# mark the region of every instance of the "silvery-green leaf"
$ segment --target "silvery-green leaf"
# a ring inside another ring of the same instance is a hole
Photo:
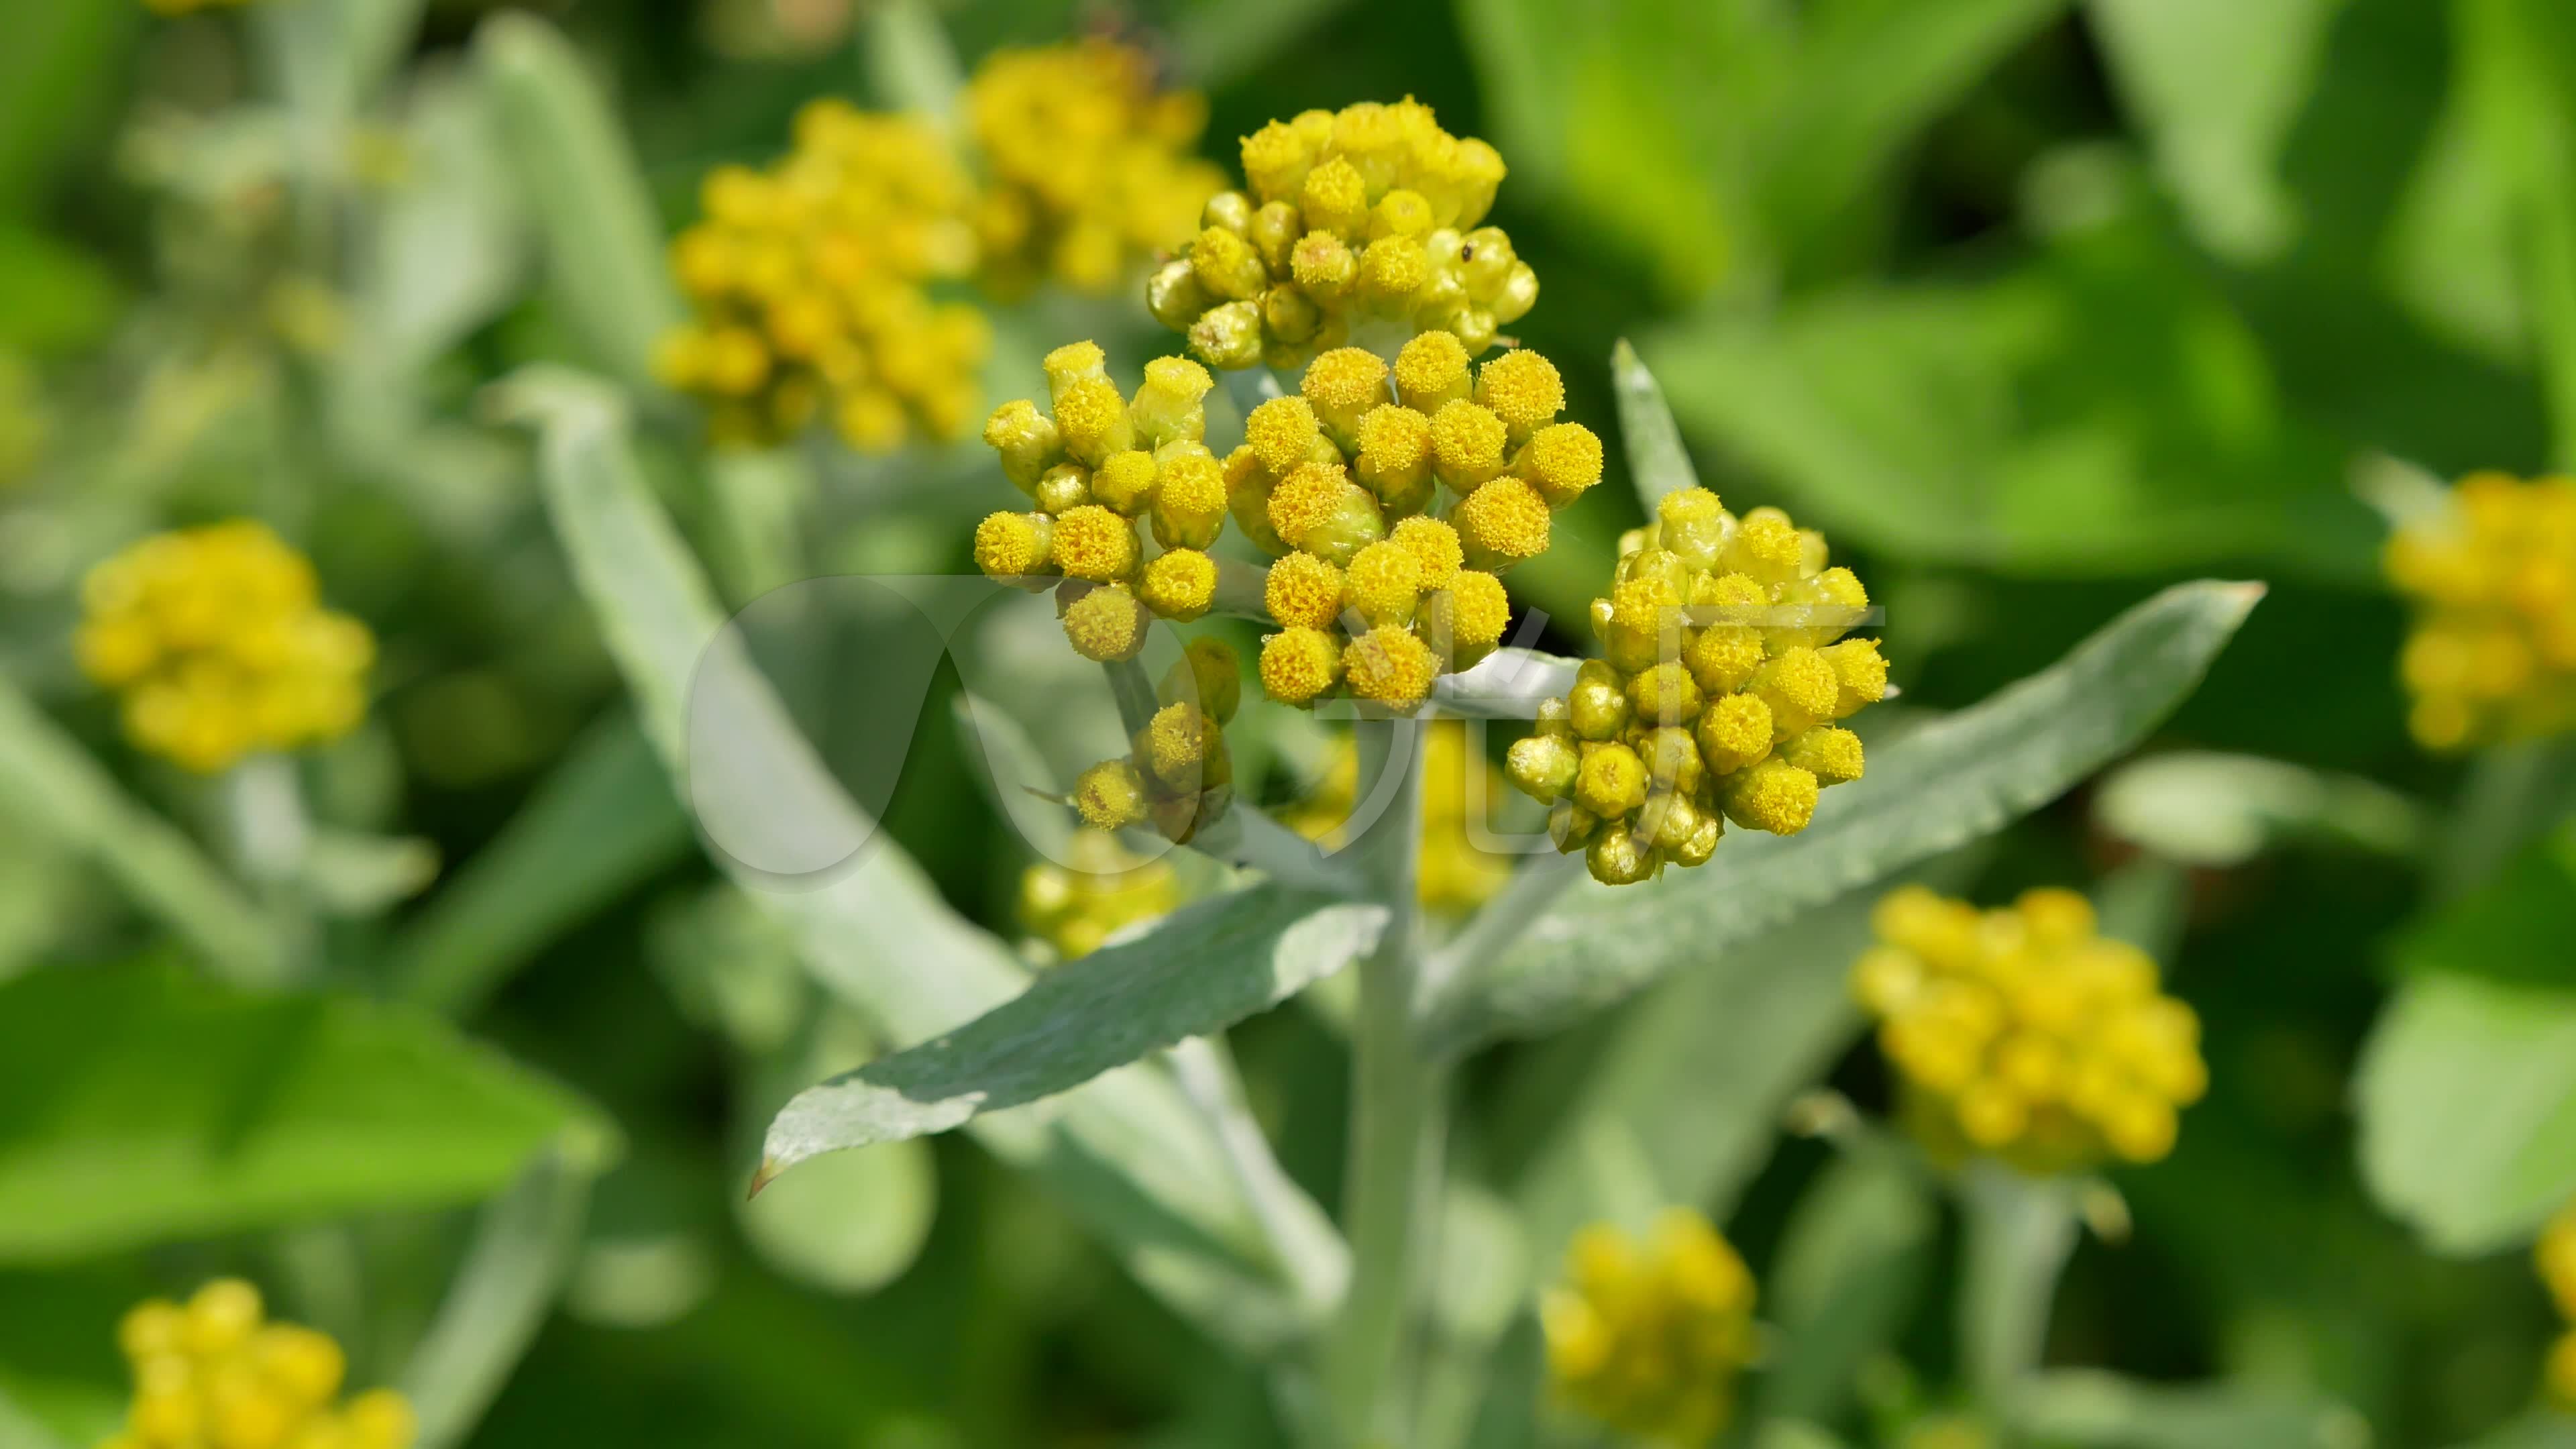
[[[2384,1208],[2416,1229],[2436,1251],[2464,1256],[2494,1251],[2522,1241],[2576,1192],[2576,991],[2450,974],[2426,974],[2407,979],[2383,1011],[2362,1054],[2355,1085],[2363,1179]]]
[[[1795,1208],[1765,1285],[1765,1313],[1779,1326],[1783,1340],[1756,1392],[1763,1416],[1829,1419],[1838,1411],[1862,1363],[1897,1339],[1924,1286],[1939,1212],[1920,1175],[1890,1153],[1841,1157],[1822,1172]]]
[[[435,1319],[403,1371],[402,1386],[419,1418],[418,1449],[449,1449],[466,1441],[543,1325],[575,1259],[595,1166],[551,1151],[531,1165],[512,1188],[485,1207],[469,1247]]]
[[[1505,720],[1534,719],[1539,701],[1565,695],[1571,688],[1580,661],[1521,648],[1500,648],[1466,670],[1436,677],[1431,697],[1440,713],[1457,717]]]
[[[2097,1370],[2062,1370],[2031,1378],[2009,1399],[2005,1415],[2018,1433],[2041,1442],[2095,1449],[2350,1449],[2366,1449],[2371,1442],[2368,1424],[2356,1413],[2323,1397],[2294,1391],[2230,1385],[2172,1386],[2144,1383]]]
[[[1434,1011],[1430,1037],[1437,1048],[1460,1051],[1494,1035],[1535,1033],[1618,999],[1669,970],[1704,964],[1719,952],[1804,910],[1993,831],[2046,803],[2132,747],[2189,695],[2263,592],[2259,585],[2203,581],[2170,588],[2122,615],[2056,664],[1971,708],[1931,722],[1875,753],[1862,780],[1827,791],[1808,830],[1786,839],[1732,831],[1710,865],[1697,870],[1669,869],[1654,883],[1613,889],[1586,880],[1537,920],[1517,946],[1483,967],[1462,972]]]
[[[953,1032],[1012,1002],[1029,988],[1029,975],[1003,942],[955,915],[917,866],[838,786],[736,643],[729,647],[709,584],[638,471],[617,396],[592,378],[540,370],[512,382],[496,396],[502,410],[541,424],[541,480],[552,521],[633,694],[644,729],[667,770],[689,772],[693,801],[766,802],[816,838],[867,842],[841,870],[786,891],[760,872],[726,860],[738,884],[794,937],[807,970],[889,1042],[921,1042]],[[973,1131],[999,1157],[1036,1174],[1110,1243],[1144,1284],[1213,1333],[1243,1348],[1266,1347],[1305,1330],[1315,1294],[1287,1277],[1310,1258],[1273,1242],[1203,1118],[1159,1067],[1139,1061],[1095,1077],[1041,1111],[973,1114]],[[690,730],[692,706],[721,715],[725,747],[710,753]],[[1330,1239],[1331,1228],[1310,1200],[1295,1198],[1302,1238]],[[1147,948],[1111,961],[1133,970],[1153,956]]]
[[[1698,486],[1698,479],[1661,388],[1624,337],[1613,347],[1612,370],[1624,454],[1634,490],[1649,519],[1654,518],[1659,502],[1666,494]]]
[[[2110,832],[2175,861],[2210,867],[2238,866],[2274,844],[2312,839],[2399,857],[2411,856],[2425,840],[2429,826],[2416,802],[2369,779],[2323,772],[2287,762],[2205,752],[2177,752],[2146,757],[2108,774],[2094,798],[2095,819]]]

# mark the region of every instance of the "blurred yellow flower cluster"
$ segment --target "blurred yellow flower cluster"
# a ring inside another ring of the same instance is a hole
[[[1228,505],[1244,533],[1277,558],[1265,580],[1265,605],[1282,630],[1264,640],[1260,675],[1269,697],[1303,707],[1341,685],[1352,696],[1403,714],[1420,707],[1438,674],[1467,668],[1495,648],[1508,621],[1509,603],[1497,573],[1546,549],[1552,514],[1602,477],[1601,441],[1583,425],[1553,421],[1563,404],[1562,381],[1553,365],[1534,352],[1510,351],[1471,372],[1467,348],[1450,332],[1430,330],[1408,340],[1392,365],[1360,347],[1326,351],[1306,368],[1298,394],[1264,401],[1246,419],[1246,443],[1225,460]]]
[[[1506,772],[1516,786],[1552,807],[1550,829],[1560,851],[1585,850],[1591,875],[1609,885],[1652,879],[1666,862],[1698,866],[1713,854],[1726,822],[1786,836],[1808,826],[1822,788],[1861,777],[1864,751],[1856,734],[1835,724],[1885,695],[1887,670],[1875,640],[1836,641],[1864,617],[1868,595],[1850,569],[1828,566],[1823,535],[1798,528],[1778,509],[1756,508],[1738,519],[1709,491],[1691,487],[1664,496],[1653,525],[1624,537],[1611,594],[1593,601],[1590,615],[1607,657],[1584,663],[1568,696],[1543,704],[1535,733],[1512,747]]]
[[[1193,639],[1156,689],[1159,708],[1131,740],[1129,755],[1093,764],[1077,780],[1071,803],[1087,826],[1106,832],[1148,822],[1169,841],[1185,843],[1224,815],[1233,798],[1231,763],[1222,730],[1238,708],[1240,662],[1231,647],[1216,638]]]
[[[1580,1231],[1569,1248],[1564,1281],[1544,1294],[1540,1310],[1552,1380],[1561,1396],[1577,1410],[1623,1433],[1675,1446],[1698,1446],[1714,1438],[1731,1416],[1737,1375],[1756,1356],[1755,1285],[1740,1257],[1704,1216],[1675,1208],[1662,1214],[1643,1243],[1606,1224]]]
[[[306,1327],[264,1321],[260,1294],[246,1281],[218,1280],[205,1285],[183,1305],[155,1298],[131,1309],[119,1328],[120,1345],[134,1373],[135,1393],[126,1430],[102,1444],[101,1449],[410,1449],[416,1435],[416,1420],[407,1399],[392,1390],[371,1390],[337,1403],[346,1367],[342,1348],[327,1335]]]
[[[984,278],[998,293],[1013,294],[1048,276],[1078,290],[1103,293],[1124,278],[1133,259],[1179,248],[1191,237],[1202,205],[1225,184],[1221,169],[1192,153],[1206,122],[1206,100],[1197,92],[1159,92],[1152,59],[1135,48],[1095,38],[1058,46],[997,51],[981,64],[965,95],[965,108],[989,181],[974,210]]]
[[[1322,351],[1352,342],[1384,350],[1383,333],[1398,339],[1426,329],[1446,330],[1479,353],[1535,303],[1538,280],[1499,228],[1480,226],[1506,170],[1499,154],[1482,140],[1455,138],[1438,125],[1431,108],[1409,99],[1395,104],[1368,102],[1273,122],[1241,142],[1248,192],[1221,192],[1208,201],[1197,236],[1148,280],[1147,302],[1156,319],[1187,335],[1194,351],[1212,366],[1293,368]]]
[[[964,432],[977,406],[977,375],[990,335],[982,313],[971,305],[934,303],[927,286],[971,271],[976,250],[966,215],[973,195],[971,179],[940,133],[924,120],[866,113],[830,99],[810,103],[796,119],[794,150],[766,171],[731,165],[708,174],[701,189],[704,219],[681,234],[670,249],[673,274],[697,307],[697,320],[665,339],[657,363],[665,383],[707,399],[718,439],[750,443],[779,440],[825,418],[852,449],[890,452],[916,433],[947,440]]]
[[[1167,862],[1136,856],[1107,831],[1084,828],[1070,841],[1071,864],[1040,861],[1023,871],[1018,910],[1023,926],[1052,949],[1060,961],[1085,956],[1124,928],[1168,914],[1178,902],[1177,880]]]
[[[1059,347],[1044,359],[1051,390],[1051,412],[1022,399],[1004,405],[986,422],[983,439],[998,452],[1005,474],[1035,505],[1034,511],[991,513],[975,530],[974,557],[986,575],[1033,589],[1054,588],[1068,638],[1085,658],[1105,662],[1132,658],[1143,648],[1150,615],[1182,622],[1199,618],[1213,604],[1219,568],[1207,550],[1222,528],[1226,511],[1222,469],[1204,442],[1203,397],[1213,384],[1206,370],[1182,358],[1150,362],[1131,403],[1108,378],[1102,348],[1087,341]],[[1146,558],[1139,527],[1148,523],[1161,553]]]
[[[2450,508],[2401,528],[2386,545],[2387,577],[2416,604],[2416,626],[2401,655],[2401,675],[2411,697],[2410,730],[2427,749],[2449,750],[2576,729],[2576,479],[2550,478],[2525,483],[2494,472],[2465,477],[2450,496]]]
[[[335,738],[353,728],[365,711],[364,676],[375,653],[372,637],[359,621],[320,607],[312,565],[261,523],[239,520],[154,535],[95,565],[83,582],[84,619],[74,640],[82,668],[97,684],[123,691],[124,729],[137,746],[200,772],[219,772],[252,751],[290,749]]]
[[[1421,733],[1422,831],[1417,860],[1417,898],[1426,911],[1454,917],[1467,914],[1493,896],[1511,876],[1512,859],[1477,848],[1471,831],[1479,809],[1490,810],[1502,787],[1501,773],[1472,749],[1462,721],[1436,719]],[[1314,840],[1337,848],[1346,842],[1346,825],[1357,798],[1359,761],[1356,743],[1346,733],[1337,739],[1332,761],[1314,792],[1282,816],[1283,823]]]
[[[1919,887],[1904,887],[1879,902],[1872,921],[1880,941],[1855,964],[1852,990],[1878,1022],[1881,1050],[1904,1079],[1910,1122],[1936,1155],[1987,1152],[2034,1174],[2072,1171],[2111,1156],[2135,1163],[2156,1162],[2175,1145],[2179,1110],[2199,1099],[2207,1085],[2196,1016],[2188,1005],[2161,992],[2155,963],[2134,945],[2098,936],[2094,912],[2082,895],[2059,889],[2032,889],[2010,907],[1984,911]]]
[[[2576,1203],[2558,1213],[2543,1231],[2535,1251],[2535,1262],[2541,1279],[2563,1319],[2571,1325],[2554,1343],[2545,1362],[2544,1387],[2551,1398],[2564,1407],[2576,1409]]]

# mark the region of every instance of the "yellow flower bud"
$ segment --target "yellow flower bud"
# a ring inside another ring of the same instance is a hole
[[[1145,567],[1137,591],[1138,596],[1157,616],[1186,623],[1204,615],[1211,605],[1218,577],[1217,563],[1206,553],[1190,549],[1177,549],[1161,554]]]
[[[1144,647],[1153,615],[1121,584],[1111,584],[1088,588],[1066,604],[1063,623],[1068,640],[1082,657],[1099,662],[1114,662],[1135,657]]]
[[[1266,695],[1290,705],[1306,705],[1333,687],[1340,679],[1343,651],[1331,635],[1316,627],[1290,627],[1264,639],[1259,669]]]

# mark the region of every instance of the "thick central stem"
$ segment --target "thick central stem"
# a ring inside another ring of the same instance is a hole
[[[1439,1195],[1441,1073],[1419,1050],[1413,1029],[1420,961],[1415,900],[1420,828],[1421,723],[1400,720],[1356,725],[1361,767],[1357,800],[1384,805],[1374,819],[1354,821],[1359,870],[1391,913],[1378,949],[1360,963],[1361,1006],[1354,1029],[1354,1102],[1344,1215],[1353,1255],[1350,1287],[1323,1365],[1327,1390],[1346,1444],[1408,1442],[1414,1292],[1421,1282]]]

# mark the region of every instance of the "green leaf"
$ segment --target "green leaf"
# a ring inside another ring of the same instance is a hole
[[[1612,369],[1624,454],[1635,491],[1649,519],[1655,516],[1659,501],[1667,494],[1699,486],[1699,480],[1680,437],[1678,427],[1654,375],[1642,363],[1631,344],[1623,337],[1614,346]]]
[[[19,1405],[4,1391],[0,1391],[0,1449],[72,1449],[67,1442],[55,1434],[32,1413]]]
[[[1926,1285],[1939,1211],[1916,1170],[1887,1153],[1841,1157],[1829,1165],[1802,1197],[1791,1218],[1766,1281],[1765,1312],[1780,1328],[1785,1344],[1774,1356],[1757,1391],[1762,1419],[1803,1418],[1829,1420],[1837,1413],[1863,1363],[1897,1339]]]
[[[0,349],[39,353],[75,351],[100,339],[112,323],[121,300],[116,283],[106,267],[88,255],[41,233],[0,222]]]
[[[2576,897],[2576,823],[2561,828],[2554,837],[2519,854],[2499,877],[2447,904],[2399,937],[2395,956],[2403,970],[2414,973],[2445,973],[2576,989]]]
[[[2250,265],[2276,257],[2293,242],[2301,218],[2280,172],[2283,152],[2323,57],[2330,29],[2348,0],[2278,0],[2252,5],[2226,0],[2089,0],[2089,13],[2108,68],[2127,109],[2151,141],[2157,173],[2178,200],[2200,243],[2231,262]]]
[[[718,647],[723,623],[707,581],[639,474],[615,395],[593,380],[542,370],[521,377],[499,396],[505,409],[542,425],[540,476],[550,517],[634,696],[640,720],[667,772],[691,771],[693,799],[728,794],[804,811],[800,821],[831,839],[867,839],[874,825],[830,776],[738,648]],[[987,1113],[972,1120],[979,1140],[1005,1160],[1038,1174],[1119,1253],[1140,1280],[1218,1336],[1243,1347],[1268,1346],[1303,1330],[1314,1312],[1311,1285],[1287,1282],[1279,1264],[1303,1260],[1267,1231],[1205,1120],[1161,1069],[1141,1063],[1099,1076],[1041,1112]],[[957,916],[894,841],[879,838],[824,884],[785,892],[757,872],[725,860],[737,883],[796,940],[805,965],[821,985],[859,1012],[879,1039],[904,1043],[936,1038],[1008,1003],[1028,988],[1028,972],[1002,942]],[[724,712],[732,747],[713,756],[692,752],[687,724],[692,697]],[[1301,1237],[1331,1238],[1321,1212],[1300,1195],[1291,1205]]]
[[[949,1130],[980,1114],[1038,1101],[1189,1037],[1206,1035],[1275,1004],[1372,950],[1386,920],[1385,908],[1265,884],[1188,905],[1145,933],[1049,970],[1024,993],[963,1027],[803,1092],[780,1113],[766,1137],[765,1176],[824,1152]]]
[[[284,978],[289,968],[289,948],[268,922],[179,830],[126,794],[85,750],[61,731],[4,677],[0,677],[0,800],[19,827],[43,833],[64,848],[97,862],[133,900],[224,975],[248,983],[276,983]]]
[[[2177,862],[2219,868],[2238,866],[2279,845],[2312,842],[2409,859],[2425,846],[2432,827],[2415,801],[2366,778],[2326,773],[2288,762],[2203,752],[2176,752],[2152,756],[2121,767],[2104,780],[2093,801],[2096,820],[2111,833]]]
[[[431,1326],[406,1366],[400,1383],[418,1415],[417,1449],[450,1449],[466,1441],[536,1337],[569,1273],[581,1236],[592,1178],[601,1164],[583,1162],[560,1151],[548,1151],[532,1162],[511,1189],[485,1208],[464,1259]]]
[[[2576,125],[2576,18],[2554,0],[2467,0],[2456,9],[2462,88],[2472,104],[2480,141],[2500,156],[2505,182],[2506,228],[2513,241],[2522,310],[2530,317],[2552,433],[2552,458],[2561,467],[2576,465],[2576,146],[2567,136]]]
[[[548,23],[521,11],[494,15],[476,33],[477,60],[520,181],[522,202],[541,234],[550,284],[566,303],[569,317],[604,367],[637,388],[654,386],[653,357],[660,340],[684,320],[684,310],[664,267],[664,232],[631,148],[606,98],[566,39]]]
[[[691,827],[632,716],[620,709],[583,736],[495,839],[461,868],[399,939],[388,969],[393,995],[452,1014],[468,1014],[548,943],[691,853]]]
[[[2032,1178],[1993,1160],[1973,1161],[1959,1177],[1957,1196],[1963,1222],[1960,1279],[1954,1302],[1963,1377],[1987,1404],[2004,1401],[2039,1368],[2060,1282],[2079,1237],[2079,1184],[2067,1177]]]
[[[2576,1419],[2560,1413],[2542,1411],[2480,1437],[2458,1449],[2576,1449]]]
[[[19,212],[58,169],[86,151],[75,142],[78,128],[105,118],[123,88],[101,82],[123,70],[123,54],[150,17],[124,0],[0,0],[0,31],[10,42],[0,49],[0,214]]]
[[[2122,615],[2058,663],[1972,708],[1930,723],[1876,752],[1863,779],[1828,792],[1808,830],[1787,839],[1740,833],[1721,843],[1719,859],[1703,870],[1668,870],[1652,884],[1612,889],[1587,881],[1535,923],[1518,945],[1464,975],[1461,987],[1435,1004],[1429,1036],[1441,1049],[1461,1050],[1497,1034],[1532,1035],[1617,999],[1673,969],[1695,965],[1811,907],[1993,831],[2047,802],[2133,747],[2188,695],[2262,594],[2261,586],[2204,581],[2168,589]]]
[[[2040,259],[1993,281],[1855,285],[1790,306],[1774,317],[1709,313],[1642,342],[1688,436],[1749,464],[1786,493],[1791,510],[1835,539],[1913,560],[2050,576],[2132,573],[2259,557],[2332,581],[2375,580],[2381,524],[2345,489],[2343,446],[2286,415],[2259,342],[2192,262],[2143,219],[2105,224],[2065,238]],[[2086,178],[2077,186],[2119,188],[2116,177]]]
[[[551,1142],[593,1162],[608,1152],[614,1128],[568,1093],[419,1014],[321,994],[252,994],[150,965],[42,970],[0,987],[0,1225],[0,1260],[60,1260],[159,1242],[348,1214],[469,1202],[498,1189]]]
[[[2355,1087],[2363,1178],[2384,1209],[2414,1228],[2435,1251],[2462,1256],[2494,1251],[2527,1238],[2576,1192],[2576,992],[2444,974],[2414,977],[2403,984],[2383,1011],[2360,1058]]]
[[[2230,1449],[2361,1449],[2369,1443],[2369,1425],[2351,1410],[2312,1394],[2237,1386],[2171,1387],[2141,1383],[2102,1371],[2066,1369],[2029,1380],[2008,1404],[2008,1418],[2019,1433],[2043,1442],[2097,1449],[2203,1449],[2220,1444]]]

